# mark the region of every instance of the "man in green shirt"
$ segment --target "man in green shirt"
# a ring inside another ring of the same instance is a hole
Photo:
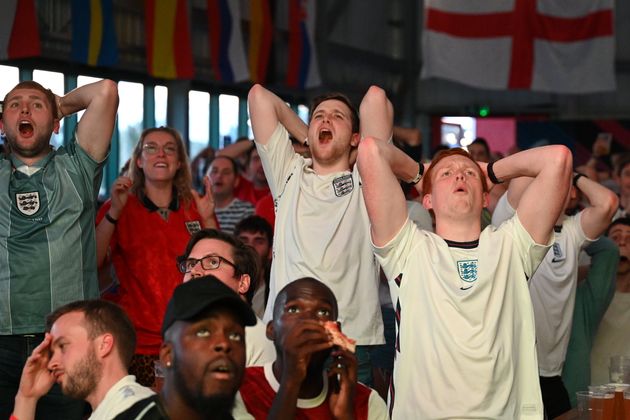
[[[19,82],[5,97],[0,127],[8,152],[0,161],[0,418],[7,418],[11,412],[19,381],[21,368],[34,347],[43,340],[45,315],[68,302],[98,297],[94,232],[94,218],[103,165],[108,153],[118,104],[117,85],[108,79],[76,88],[61,98],[34,81]],[[41,400],[38,407],[38,418],[81,418],[83,407],[61,396],[57,386]],[[52,133],[58,133],[61,118],[85,109],[72,140],[55,151],[49,144]]]

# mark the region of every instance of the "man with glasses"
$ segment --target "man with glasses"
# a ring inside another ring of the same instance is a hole
[[[24,81],[15,86],[5,97],[0,129],[8,152],[0,160],[0,295],[0,418],[8,418],[13,407],[22,368],[31,351],[44,339],[45,315],[70,301],[98,297],[97,269],[94,241],[94,220],[97,194],[101,181],[103,166],[108,154],[118,103],[117,85],[112,80],[102,80],[78,88],[60,97],[34,81]],[[37,418],[82,418],[84,403],[63,397],[57,385],[39,401]],[[57,150],[50,146],[51,134],[59,132],[61,118],[85,109],[73,137]]]
[[[241,296],[244,301],[251,305],[246,296],[250,287],[255,287],[255,283],[258,278],[258,257],[253,249],[231,235],[214,229],[203,229],[193,235],[190,240],[183,255],[178,258],[178,268],[184,275],[184,283],[194,278],[210,275],[214,276]],[[275,359],[275,350],[272,342],[267,338],[265,326],[259,318],[256,325],[246,327],[246,366],[258,366]]]

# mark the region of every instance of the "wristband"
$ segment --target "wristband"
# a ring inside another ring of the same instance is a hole
[[[418,172],[417,174],[412,180],[408,181],[407,180],[407,184],[412,185],[416,185],[421,179],[423,175],[424,171],[424,165],[420,162],[418,162],[419,167],[418,168]]]
[[[490,162],[487,166],[487,173],[488,177],[493,184],[502,184],[504,181],[497,178],[493,170],[493,166],[495,162]]]
[[[104,214],[106,215],[104,216],[107,221],[114,225],[116,225],[118,221],[117,219],[114,219],[108,212]]]
[[[573,177],[572,184],[572,185],[577,188],[577,183],[579,179],[580,178],[586,175],[583,174],[578,172],[577,171]]]

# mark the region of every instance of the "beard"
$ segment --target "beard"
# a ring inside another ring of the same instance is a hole
[[[203,392],[203,381],[199,382],[195,389],[191,382],[190,378],[186,377],[177,366],[177,359],[175,358],[172,365],[174,380],[174,387],[188,406],[207,419],[232,419],[231,412],[234,405],[236,390],[233,393],[207,396]]]
[[[90,346],[90,349],[85,357],[76,363],[72,371],[67,371],[67,382],[62,385],[62,391],[64,395],[81,400],[85,400],[96,388],[102,377],[102,364],[98,361],[94,348]]]
[[[50,140],[52,133],[52,124],[50,130],[50,134],[41,134],[35,138],[32,145],[28,147],[25,147],[19,144],[18,140],[18,134],[8,129],[5,131],[5,135],[7,150],[15,154],[19,157],[31,158],[41,155],[45,151],[50,148]]]

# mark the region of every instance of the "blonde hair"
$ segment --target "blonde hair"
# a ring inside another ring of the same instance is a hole
[[[187,206],[193,199],[191,192],[192,184],[192,179],[187,155],[181,135],[176,129],[169,127],[161,126],[161,127],[145,129],[142,133],[132,153],[130,160],[129,173],[132,183],[130,190],[133,194],[137,195],[144,189],[145,177],[143,170],[137,164],[137,160],[139,159],[143,149],[144,141],[148,135],[157,132],[163,132],[170,135],[174,139],[177,146],[178,158],[180,165],[175,174],[173,181],[173,185],[177,193],[178,199],[182,201]]]

